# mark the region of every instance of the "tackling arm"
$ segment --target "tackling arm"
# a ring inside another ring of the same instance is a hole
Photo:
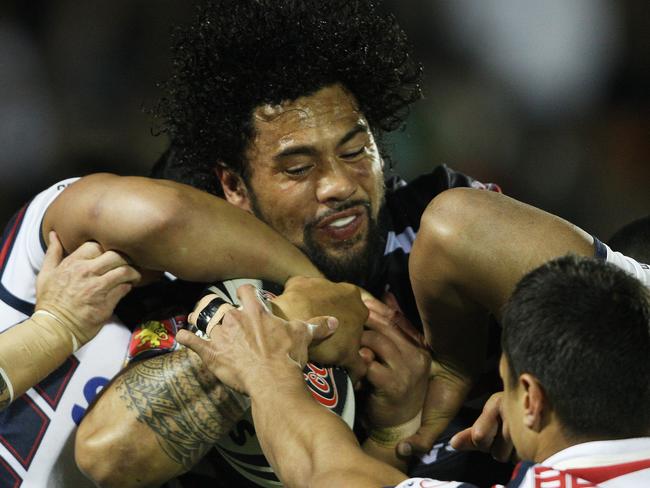
[[[459,188],[445,191],[432,200],[422,217],[421,226],[411,254],[409,264],[413,288],[428,342],[432,345],[436,359],[423,416],[423,424],[418,434],[408,441],[416,451],[426,451],[460,407],[471,385],[471,379],[479,367],[484,346],[486,309],[498,317],[500,310],[521,277],[529,271],[547,261],[570,252],[581,255],[593,255],[593,240],[591,236],[563,219],[498,193]]]
[[[184,279],[207,282],[245,276],[268,280],[282,284],[293,275],[317,276],[322,275],[299,250],[269,227],[251,215],[210,194],[176,182],[136,177],[123,177],[107,174],[96,174],[85,177],[71,185],[52,203],[45,216],[43,227],[43,236],[55,229],[67,251],[74,250],[85,241],[94,240],[101,244],[103,249],[119,251],[126,255],[139,267],[159,271],[168,271]]]

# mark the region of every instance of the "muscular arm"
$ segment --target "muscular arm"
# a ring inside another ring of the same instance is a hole
[[[106,388],[80,426],[77,436],[75,450],[80,469],[101,486],[144,486],[163,482],[187,470],[199,461],[216,440],[229,431],[248,404],[242,396],[224,387],[202,364],[199,358],[191,351],[181,350],[136,364]],[[312,315],[330,314],[342,317],[336,333],[310,352],[311,359],[320,353],[321,358],[339,358],[346,367],[359,370],[362,361],[357,354],[362,326],[368,314],[356,287],[346,284],[335,284],[323,279],[298,277],[288,281],[285,292],[275,300],[283,313],[293,318],[308,319]],[[207,305],[210,299],[200,301],[197,310]],[[328,341],[334,341],[334,346],[323,347]],[[146,473],[141,469],[146,464]]]
[[[95,174],[81,179],[70,186],[52,203],[45,216],[43,227],[44,237],[51,230],[56,230],[67,251],[75,250],[83,241],[93,240],[99,242],[104,249],[120,251],[141,268],[159,271],[168,271],[182,278],[193,281],[212,281],[247,276],[283,283],[292,275],[321,276],[317,270],[301,252],[269,227],[251,215],[212,195],[175,182],[137,177],[120,177],[108,174]]]
[[[406,475],[394,468],[365,454],[359,446],[352,432],[338,416],[332,414],[316,403],[308,392],[300,375],[293,371],[274,368],[273,378],[265,379],[274,382],[264,384],[264,377],[259,377],[259,386],[251,389],[252,413],[260,443],[269,461],[286,487],[298,487],[309,486],[315,488],[350,486],[374,488],[398,483],[406,479]]]
[[[243,396],[225,387],[204,367],[196,354],[189,350],[184,349],[136,364],[116,379],[106,390],[100,399],[85,417],[77,432],[75,454],[78,465],[83,472],[101,486],[129,487],[157,485],[186,471],[199,461],[212,445],[233,426],[249,405]]]
[[[581,255],[593,255],[593,240],[591,236],[565,220],[501,194],[469,189],[454,189],[442,193],[431,202],[423,215],[419,232],[411,253],[409,264],[413,288],[427,338],[436,354],[436,370],[429,388],[420,436],[411,440],[414,446],[425,450],[460,407],[471,384],[471,378],[479,367],[485,334],[484,319],[487,310],[499,317],[501,308],[519,280],[524,274],[548,260],[571,252]]]

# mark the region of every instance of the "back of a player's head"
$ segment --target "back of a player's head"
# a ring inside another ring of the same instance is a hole
[[[515,382],[522,373],[533,374],[541,384],[566,436],[573,439],[623,438],[646,435],[650,428],[650,314],[647,289],[637,280],[614,266],[592,259],[567,256],[550,262],[534,270],[521,280],[504,309],[502,343],[510,374],[504,381]]]
[[[650,216],[648,216],[634,221],[626,225],[617,231],[609,240],[608,244],[614,251],[618,251],[643,263],[650,263]]]
[[[374,130],[393,130],[404,122],[409,104],[422,96],[420,87],[421,67],[412,58],[405,34],[393,17],[377,6],[377,0],[205,0],[199,4],[194,22],[176,31],[174,39],[172,75],[163,86],[165,94],[156,111],[161,123],[160,130],[168,134],[179,151],[178,157],[186,164],[194,167],[224,165],[242,174],[246,168],[244,154],[254,134],[252,115],[255,108],[265,104],[277,104],[313,94],[324,86],[340,83],[355,96],[360,108]]]
[[[223,196],[223,190],[214,171],[210,168],[204,167],[201,172],[182,163],[178,155],[178,150],[170,145],[161,155],[152,167],[149,176],[156,179],[165,179],[189,185],[193,187],[221,197]]]

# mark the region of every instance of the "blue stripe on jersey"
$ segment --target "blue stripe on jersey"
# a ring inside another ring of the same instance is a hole
[[[21,396],[0,413],[0,441],[12,454],[25,470],[27,471],[41,442],[50,421],[46,415],[27,394]]]
[[[513,472],[513,477],[506,486],[506,488],[516,488],[520,486],[523,482],[527,472],[535,463],[528,461],[523,461],[518,463]]]
[[[33,314],[35,305],[29,302],[23,300],[10,293],[0,282],[0,300],[8,305],[13,308],[30,317]]]
[[[28,205],[25,205],[13,216],[5,228],[3,233],[0,251],[0,277],[2,276],[12,250],[15,240],[15,238],[22,224]]]
[[[39,241],[43,252],[47,252],[47,245],[44,238],[43,233],[43,222],[45,217],[45,213],[39,225]]]
[[[10,488],[18,488],[22,483],[22,479],[18,475],[4,459],[0,458],[0,486]]]
[[[594,241],[593,246],[594,244],[594,257],[600,260],[605,261],[606,261],[607,257],[607,251],[605,245],[598,239],[594,236],[592,236]]]
[[[3,275],[8,262],[18,233],[22,225],[24,216],[28,207],[28,203],[12,217],[3,234],[2,243],[0,253],[0,280]],[[6,289],[4,285],[0,281],[0,299],[8,305],[26,315],[31,315],[34,310],[34,304],[24,300],[14,295]]]

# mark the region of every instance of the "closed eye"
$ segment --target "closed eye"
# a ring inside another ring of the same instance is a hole
[[[300,166],[288,168],[284,170],[284,173],[288,175],[293,177],[297,177],[302,176],[309,172],[313,166],[314,165],[308,165]]]
[[[352,159],[360,155],[365,152],[366,147],[362,145],[359,149],[341,154],[341,157],[345,159]]]

